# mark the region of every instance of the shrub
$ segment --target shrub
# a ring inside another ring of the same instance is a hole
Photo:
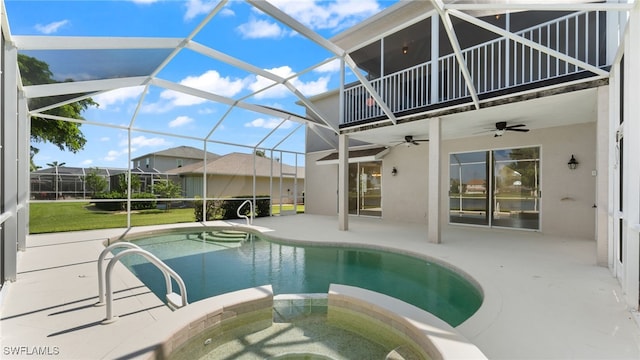
[[[114,192],[108,193],[98,193],[93,196],[92,199],[101,200],[109,200],[113,199],[115,201],[103,202],[99,201],[93,203],[98,209],[108,211],[119,211],[124,209],[126,202],[122,201],[123,197],[122,193]]]
[[[208,221],[222,218],[221,207],[223,200],[208,200],[206,203],[206,217]],[[203,200],[195,200],[194,203],[194,207],[195,221],[199,222],[203,221]]]
[[[155,200],[156,196],[151,193],[132,193],[132,199],[154,199],[154,201],[134,202],[132,200],[131,207],[132,210],[139,210],[156,209],[157,203]]]
[[[222,220],[238,218],[237,209],[243,204],[246,199],[251,199],[253,196],[236,196],[236,197],[220,200],[208,200],[206,206],[207,220],[221,219]],[[254,212],[254,216],[257,217],[269,216],[270,212],[270,198],[268,197],[261,196],[256,201]],[[194,204],[194,212],[196,221],[202,221],[202,200],[196,200]],[[245,207],[243,213],[248,216],[250,216],[249,207]]]

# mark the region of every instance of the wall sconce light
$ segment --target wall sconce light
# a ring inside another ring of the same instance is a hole
[[[398,172],[398,171],[396,167],[393,167],[391,173],[392,176],[396,176]]]
[[[408,46],[404,46],[402,49],[402,53],[405,54],[409,53],[408,52]]]
[[[571,158],[567,164],[569,168],[569,169],[573,170],[577,168],[577,166],[579,163],[575,158],[573,154],[572,153]]]

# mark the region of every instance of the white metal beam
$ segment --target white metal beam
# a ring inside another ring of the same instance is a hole
[[[349,55],[345,55],[344,59],[345,63],[352,69],[354,74],[373,98],[377,104],[383,111],[394,125],[398,122],[395,116],[378,93],[373,87],[369,81],[360,73],[354,60]]]
[[[476,11],[524,11],[528,10],[551,11],[627,11],[634,7],[632,3],[591,2],[587,3],[582,1],[570,2],[565,1],[561,2],[556,0],[548,0],[550,1],[526,2],[504,2],[482,3],[452,3],[443,5],[445,10]]]
[[[474,103],[476,109],[480,109],[478,95],[472,80],[466,63],[461,51],[457,36],[449,15],[448,12],[444,10],[444,3],[440,0],[431,0],[443,23],[444,28],[447,34],[453,49],[461,71]]]
[[[145,76],[140,77],[134,77],[111,79],[94,80],[84,81],[68,82],[48,84],[25,86],[24,91],[27,98],[33,98],[72,94],[81,94],[112,90],[120,88],[144,85],[148,78]]]
[[[303,36],[309,39],[318,45],[326,49],[335,55],[341,57],[344,55],[345,51],[335,44],[316,33],[305,26],[290,16],[268,2],[263,0],[247,0],[250,4],[299,33]]]
[[[300,92],[294,85],[289,82],[289,79],[299,76],[298,73],[289,78],[285,78],[251,64],[245,62],[226,54],[192,41],[185,46],[187,48],[214,59],[221,61],[248,72],[271,80],[275,83],[277,83],[272,85],[282,84],[288,88],[291,92],[303,102],[306,107],[310,110],[322,121],[328,126],[331,126],[325,115]]]
[[[496,26],[495,26],[477,18],[457,10],[450,10],[447,12],[456,17],[478,26],[514,41],[554,57],[581,68],[602,76],[608,76],[608,72],[597,67],[564,54],[544,46]]]
[[[295,114],[289,113],[275,109],[249,103],[242,102],[201,90],[175,83],[165,80],[156,78],[152,80],[152,84],[189,95],[232,106],[236,106],[251,111],[289,120],[300,122],[311,122],[310,120],[301,116]]]
[[[123,37],[73,37],[51,36],[13,36],[13,40],[16,45],[21,51],[28,50],[86,50],[141,49],[172,49],[178,46],[184,40],[180,38],[161,38]]]

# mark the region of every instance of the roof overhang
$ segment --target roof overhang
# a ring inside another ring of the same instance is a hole
[[[383,158],[390,150],[389,148],[385,147],[377,147],[373,148],[349,151],[349,157],[348,162],[353,163],[373,161],[377,161]],[[339,156],[338,152],[332,152],[332,153],[320,159],[316,160],[316,165],[325,165],[338,164],[339,160]]]

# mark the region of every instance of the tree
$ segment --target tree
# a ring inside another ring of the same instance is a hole
[[[51,162],[53,163],[47,163],[47,166],[54,168],[55,168],[55,182],[54,180],[55,186],[56,201],[58,199],[59,191],[58,192],[59,186],[59,181],[58,168],[63,166],[67,163],[61,162],[63,163],[59,163],[56,161]]]
[[[101,193],[105,191],[108,187],[108,183],[106,179],[98,174],[98,168],[90,169],[90,171],[84,178],[86,190],[90,191],[93,196],[97,193]]]
[[[31,141],[37,143],[44,143],[48,142],[55,145],[61,150],[67,150],[75,153],[84,148],[86,139],[80,129],[80,124],[66,121],[50,120],[34,116],[31,120]],[[18,54],[18,65],[24,86],[56,83],[47,63],[23,54]],[[45,111],[46,114],[82,120],[81,113],[91,106],[99,106],[90,97],[76,102],[64,105]],[[72,97],[70,96],[53,96],[55,97],[37,98],[29,99],[29,109],[37,109],[61,102]],[[35,155],[39,150],[31,145],[31,156]]]
[[[182,189],[180,185],[173,182],[169,180],[160,180],[156,182],[155,181],[153,189],[155,194],[162,198],[177,198],[181,196]],[[166,201],[166,208],[169,209],[170,207],[170,201]]]
[[[124,194],[126,194],[128,190],[127,174],[125,173],[121,173],[118,177],[118,182],[119,182],[118,186],[120,191]],[[131,177],[131,189],[132,193],[140,192],[141,185],[141,181],[139,175],[137,174],[132,174]]]
[[[266,156],[265,152],[262,150],[256,150],[255,152],[255,156],[260,157],[261,157],[265,158]]]

